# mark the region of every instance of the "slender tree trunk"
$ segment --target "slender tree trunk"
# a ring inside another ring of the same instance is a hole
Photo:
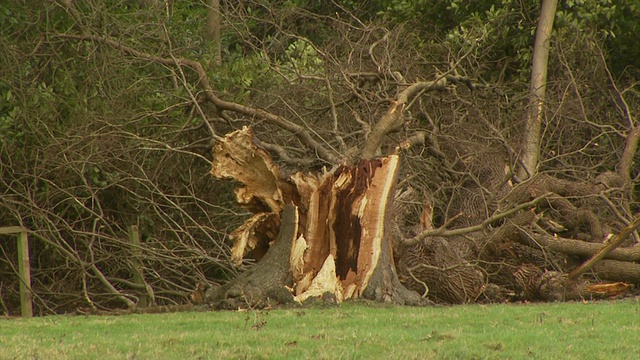
[[[211,65],[215,66],[219,66],[222,64],[221,49],[221,42],[220,35],[221,29],[220,0],[207,0],[207,26],[206,30],[207,34],[207,39],[211,56]]]
[[[633,160],[638,148],[638,144],[640,141],[640,127],[637,126],[632,128],[628,132],[626,144],[620,162],[618,173],[627,184],[631,182],[631,171],[633,167]]]
[[[525,179],[530,177],[535,173],[538,163],[540,148],[540,137],[547,78],[548,60],[550,44],[550,40],[557,6],[557,0],[543,0],[537,27],[533,53],[533,61],[530,85],[529,104],[526,121],[522,151],[522,165],[519,169],[518,174],[519,179]]]

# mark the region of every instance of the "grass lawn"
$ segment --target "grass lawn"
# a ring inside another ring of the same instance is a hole
[[[345,303],[338,307],[286,309],[256,312],[202,312],[116,316],[52,316],[29,319],[0,319],[0,359],[260,359],[532,359],[636,359],[640,351],[640,302],[635,300],[605,302],[520,305],[477,305],[421,308],[403,307],[388,307],[363,303]]]

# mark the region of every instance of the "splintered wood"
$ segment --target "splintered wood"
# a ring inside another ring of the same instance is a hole
[[[586,290],[590,293],[604,297],[612,297],[624,295],[626,293],[634,286],[623,282],[614,282],[616,283],[597,284],[593,284],[586,287]]]
[[[236,189],[235,193],[238,203],[252,208],[256,207],[262,211],[279,213],[283,206],[283,195],[281,191],[281,178],[280,171],[267,152],[257,147],[253,141],[253,133],[250,128],[244,127],[244,129],[228,134],[223,141],[219,142],[213,148],[214,160],[211,173],[215,178],[226,178],[236,180],[245,185]]]
[[[257,147],[253,141],[253,134],[250,128],[245,127],[241,130],[228,134],[223,141],[219,142],[214,146],[213,155],[214,159],[211,173],[214,177],[224,179],[233,179],[245,185],[235,189],[236,201],[251,211],[255,214],[240,227],[230,234],[230,238],[235,242],[232,251],[232,260],[236,265],[240,264],[248,252],[260,247],[268,248],[268,242],[274,239],[277,234],[269,230],[279,228],[279,215],[284,205],[284,201],[280,183],[282,181],[279,169],[269,156],[267,152]]]
[[[290,290],[295,301],[302,302],[309,298],[325,298],[329,293],[334,301],[362,297],[398,303],[411,303],[409,292],[395,287],[401,287],[394,268],[388,225],[389,211],[393,203],[399,158],[395,155],[377,159],[362,160],[356,165],[343,164],[323,174],[296,173],[285,178],[266,152],[254,144],[251,129],[245,128],[228,135],[214,147],[214,159],[212,175],[218,178],[231,178],[243,184],[236,192],[237,201],[255,214],[229,236],[235,241],[232,253],[234,262],[238,264],[249,254],[258,261],[260,256],[254,254],[259,247],[275,240],[280,223],[280,212],[285,205],[292,204],[298,208],[298,233],[291,241],[288,263],[284,264],[290,276],[282,281],[282,286]]]

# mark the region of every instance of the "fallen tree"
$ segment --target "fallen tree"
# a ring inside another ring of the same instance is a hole
[[[210,289],[206,301],[222,308],[254,307],[305,301],[319,298],[336,302],[357,298],[400,304],[425,304],[432,300],[449,303],[505,300],[506,296],[531,300],[564,300],[624,293],[631,287],[624,283],[610,287],[605,283],[577,280],[583,272],[569,274],[570,266],[547,270],[551,260],[527,261],[524,257],[532,253],[555,253],[566,258],[572,256],[595,256],[588,266],[596,278],[636,283],[640,281],[635,248],[616,249],[640,224],[640,217],[630,223],[607,248],[606,253],[601,251],[605,245],[547,235],[539,224],[545,224],[544,213],[551,204],[559,204],[573,210],[573,204],[561,201],[589,186],[541,177],[511,191],[505,199],[511,202],[509,209],[498,213],[476,225],[451,230],[432,228],[432,205],[425,203],[421,217],[421,231],[413,238],[406,238],[398,227],[403,210],[393,201],[407,193],[396,194],[399,155],[395,155],[369,160],[360,160],[357,165],[340,165],[320,174],[298,172],[285,176],[265,150],[257,146],[251,128],[246,128],[229,134],[215,146],[212,176],[233,179],[243,184],[235,190],[237,201],[252,211],[254,215],[230,235],[235,242],[232,252],[234,262],[239,265],[248,257],[257,263],[241,276],[221,287]],[[601,228],[591,222],[594,217],[584,212],[572,219],[572,227]],[[461,239],[471,239],[466,254],[460,252]],[[491,229],[490,225],[505,219],[502,225]],[[558,213],[568,216],[572,212],[565,209]],[[603,190],[594,185],[591,190]],[[500,264],[497,270],[490,264]],[[550,190],[563,193],[561,197]]]

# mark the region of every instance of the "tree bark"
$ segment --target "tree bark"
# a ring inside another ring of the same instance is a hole
[[[221,31],[220,0],[208,0],[207,3],[207,40],[209,44],[209,49],[211,57],[211,64],[217,67],[222,64],[221,47]]]
[[[289,264],[292,246],[295,242],[298,231],[299,214],[297,208],[292,205],[287,205],[282,212],[282,222],[279,233],[273,245],[259,263],[238,277],[221,287],[207,292],[205,300],[217,308],[231,309],[244,308],[260,308],[276,304],[285,304],[293,302],[293,296],[289,290],[293,284]]]
[[[620,162],[618,173],[627,184],[631,182],[631,170],[633,166],[634,161],[633,160],[638,148],[638,144],[640,140],[640,126],[636,126],[631,128],[628,132],[624,150],[621,157]]]
[[[627,281],[632,283],[636,283],[640,282],[640,264],[629,262],[625,262],[614,260],[604,260],[594,265],[592,269],[593,273],[601,279],[615,281]]]
[[[543,113],[543,109],[545,98],[550,41],[557,4],[557,0],[543,0],[540,15],[536,32],[533,54],[531,79],[530,83],[529,100],[522,150],[522,165],[519,169],[518,176],[522,180],[530,177],[535,173],[538,162],[540,149],[540,136]]]
[[[640,224],[640,215],[635,220],[619,233],[615,238],[610,241],[610,243],[603,247],[594,255],[580,266],[572,271],[569,275],[569,280],[574,280],[590,269],[596,264],[606,257],[610,252],[622,244],[622,243]]]
[[[592,256],[602,249],[605,245],[597,243],[593,243],[572,239],[550,236],[551,235],[538,234],[532,237],[522,234],[514,239],[525,245],[533,247],[542,247],[548,250],[574,256],[588,257]],[[605,259],[609,259],[621,261],[632,262],[640,261],[640,246],[614,249],[606,255]]]

